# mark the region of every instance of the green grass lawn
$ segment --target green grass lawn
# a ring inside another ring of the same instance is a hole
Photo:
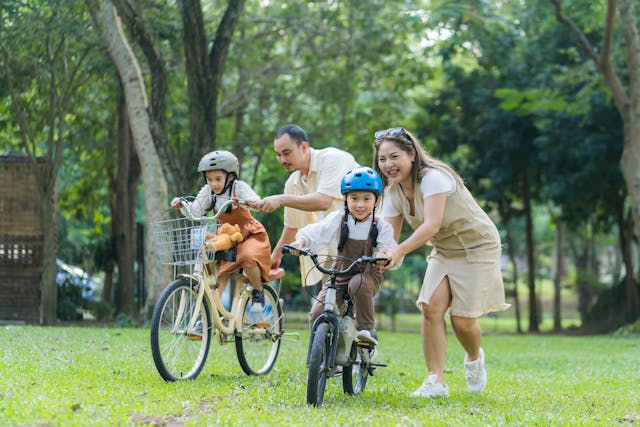
[[[418,426],[429,425],[499,425],[548,426],[573,425],[614,426],[640,423],[640,342],[638,338],[538,336],[525,336],[490,334],[483,338],[489,381],[486,391],[476,396],[466,392],[462,367],[463,352],[452,335],[447,356],[449,398],[437,400],[414,399],[407,395],[423,381],[425,373],[419,334],[415,332],[396,333],[380,331],[380,360],[389,366],[379,369],[369,382],[364,394],[354,397],[343,395],[340,379],[329,380],[322,409],[305,405],[306,381],[305,358],[308,340],[307,330],[293,330],[300,338],[296,341],[284,341],[275,370],[265,377],[247,377],[237,362],[233,345],[221,346],[214,342],[204,371],[196,380],[177,383],[165,383],[155,370],[149,348],[149,333],[147,329],[59,327],[52,328],[10,325],[0,327],[0,426],[18,426],[239,425],[249,426],[330,425]]]

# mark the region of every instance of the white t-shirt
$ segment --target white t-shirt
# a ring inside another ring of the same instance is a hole
[[[335,211],[319,222],[305,226],[297,232],[296,239],[304,239],[308,248],[314,250],[322,249],[331,246],[337,246],[337,242],[339,238],[344,212]],[[376,249],[374,255],[380,251],[396,247],[397,243],[394,238],[394,231],[390,224],[381,217],[377,217],[377,224],[378,232]],[[372,220],[372,215],[362,222],[356,222],[352,215],[349,215],[347,219],[347,226],[349,230],[349,238],[356,240],[366,240],[369,236]]]
[[[207,211],[210,208],[213,198],[212,192],[208,185],[204,185],[199,192],[195,199],[190,203],[185,203],[190,206],[192,214],[197,217],[203,216]],[[234,183],[233,195],[242,201],[255,202],[260,200],[260,198],[250,186],[245,181],[235,180]],[[228,192],[226,192],[222,195],[216,196],[216,202],[215,209],[217,212],[223,204],[229,200]],[[247,209],[244,205],[238,205],[233,207],[238,208]]]
[[[448,172],[442,169],[434,168],[429,168],[428,170],[421,180],[420,186],[423,198],[436,194],[447,193],[447,198],[457,190],[457,183],[454,177]],[[401,215],[401,212],[387,200],[384,200],[382,209],[381,216],[390,218]]]

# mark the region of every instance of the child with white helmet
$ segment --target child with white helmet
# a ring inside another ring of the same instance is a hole
[[[351,260],[364,256],[377,256],[378,252],[397,246],[391,225],[382,218],[375,218],[375,208],[382,193],[382,182],[378,173],[369,167],[357,167],[347,172],[343,177],[341,183],[341,192],[344,197],[345,212],[335,211],[320,222],[303,227],[296,233],[296,240],[291,246],[315,250],[327,246],[331,241],[338,240],[338,256],[336,260],[337,268],[345,268],[351,261],[342,261],[341,256]],[[379,265],[366,264],[360,270],[356,269],[351,275],[337,277],[336,284],[337,290],[336,294],[338,304],[342,303],[342,296],[346,291],[354,304],[356,315],[357,340],[375,345],[379,342],[375,329],[375,320],[374,297],[378,293],[382,280],[382,270]],[[322,314],[327,287],[326,282],[313,305],[309,317],[310,325]]]
[[[218,218],[223,223],[237,224],[240,228],[243,240],[237,245],[236,261],[221,261],[218,273],[219,292],[223,291],[232,273],[241,267],[253,287],[251,311],[261,311],[264,306],[264,296],[262,284],[268,281],[271,262],[271,247],[268,235],[263,225],[252,216],[248,208],[257,206],[261,199],[247,183],[238,179],[239,171],[239,162],[235,155],[227,151],[220,150],[210,152],[203,156],[198,165],[198,172],[202,172],[206,184],[202,187],[194,201],[190,203],[179,197],[174,198],[171,202],[172,207],[179,209],[188,204],[193,215],[202,216],[210,211],[217,212],[224,203],[231,199],[244,201],[247,206],[234,204],[229,206]]]

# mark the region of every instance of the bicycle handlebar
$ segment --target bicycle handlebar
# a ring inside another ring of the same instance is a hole
[[[181,203],[182,201],[182,206],[185,210],[185,217],[191,220],[196,221],[214,221],[219,217],[222,212],[226,211],[228,206],[234,203],[241,205],[249,206],[249,202],[241,199],[235,200],[232,198],[230,198],[226,201],[223,204],[213,216],[203,216],[199,217],[194,215],[191,209],[191,203],[186,197],[180,197]]]
[[[283,254],[289,253],[292,251],[296,251],[306,256],[309,256],[318,270],[323,273],[332,276],[341,276],[349,274],[355,267],[365,263],[374,264],[383,261],[389,262],[389,258],[363,256],[353,260],[347,268],[342,270],[338,269],[330,269],[324,268],[318,259],[318,255],[313,251],[308,248],[297,248],[297,247],[285,244],[282,249]]]

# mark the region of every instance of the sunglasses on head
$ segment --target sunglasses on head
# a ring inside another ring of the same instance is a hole
[[[374,133],[375,139],[382,139],[386,137],[396,138],[403,137],[410,141],[411,139],[403,127],[396,127],[383,130],[379,130]]]

